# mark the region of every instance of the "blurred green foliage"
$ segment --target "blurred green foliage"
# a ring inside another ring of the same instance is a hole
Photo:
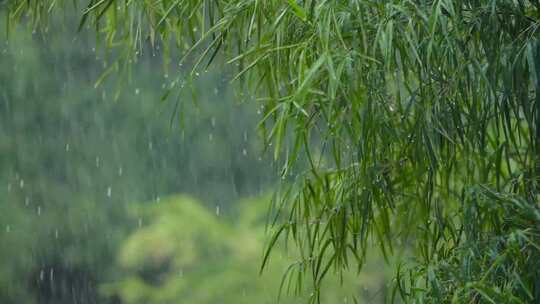
[[[141,60],[129,83],[116,99],[114,85],[93,86],[103,69],[89,37],[72,35],[68,23],[51,25],[53,29],[65,35],[13,35],[0,49],[0,303],[46,304],[93,303],[276,303],[284,273],[296,253],[282,246],[270,257],[271,265],[259,276],[264,243],[268,198],[241,200],[245,197],[258,197],[270,187],[275,176],[271,156],[267,157],[254,131],[260,116],[252,103],[239,103],[243,97],[235,95],[227,87],[229,77],[226,72],[210,71],[185,86],[194,86],[170,101],[157,104],[167,80],[163,75],[160,60],[149,54]],[[338,277],[328,280],[325,303],[351,302],[353,296],[374,302],[384,299],[386,274],[378,260],[361,276],[347,272],[342,286]],[[309,292],[295,296],[296,285],[289,286],[285,281],[281,298],[284,303],[304,303],[310,295],[308,283],[301,287]],[[175,194],[188,193],[190,197]]]
[[[133,205],[131,211],[133,218],[139,218],[141,227],[123,242],[119,252],[118,262],[125,273],[120,281],[104,286],[103,291],[108,294],[116,295],[125,303],[131,304],[154,303],[227,303],[277,303],[282,274],[290,261],[286,252],[283,248],[274,254],[271,266],[259,277],[260,260],[264,242],[265,214],[269,199],[248,199],[235,204],[236,216],[227,218],[211,212],[199,202],[187,196],[171,196],[157,204]],[[361,285],[365,281],[350,272],[345,278],[345,284],[340,285],[337,278],[328,282],[325,303],[332,303],[352,301],[352,296],[361,294]],[[283,291],[281,303],[292,303],[305,302],[307,297],[295,297]],[[381,280],[383,273],[377,273],[371,280]]]
[[[159,201],[161,196],[184,191],[199,198],[211,209],[219,207],[225,215],[231,210],[230,205],[241,197],[259,193],[268,186],[272,175],[271,164],[265,161],[261,146],[252,130],[257,120],[256,109],[249,105],[240,106],[235,97],[226,87],[225,77],[217,72],[208,72],[192,85],[200,92],[195,100],[188,92],[180,97],[181,103],[190,104],[182,109],[183,127],[178,118],[171,120],[173,103],[154,104],[160,98],[162,84],[165,80],[160,66],[151,55],[141,62],[140,70],[119,98],[114,100],[114,86],[94,88],[94,84],[103,69],[88,39],[75,39],[68,27],[59,25],[55,29],[67,34],[44,37],[40,35],[13,37],[0,47],[0,303],[73,303],[73,298],[82,303],[106,303],[113,300],[101,297],[97,291],[99,283],[116,277],[113,262],[120,242],[138,223],[126,216],[126,207],[137,201]]]

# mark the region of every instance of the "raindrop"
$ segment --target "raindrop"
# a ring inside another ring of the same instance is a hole
[[[245,148],[242,150],[242,153],[245,157],[247,154],[247,150]]]
[[[215,211],[217,216],[221,215],[220,214],[220,206],[218,205],[216,205],[216,210]]]
[[[24,187],[24,181],[22,178],[19,183],[20,188],[23,189]]]
[[[70,147],[69,143],[65,145],[65,150],[66,152],[70,151]]]
[[[51,282],[54,280],[54,269],[52,268],[50,269],[49,278]]]
[[[248,138],[247,131],[244,131],[243,137],[245,142],[247,142]]]
[[[211,132],[209,135],[209,141],[212,141],[213,139],[213,135]]]
[[[95,161],[96,167],[99,167],[100,165],[100,158],[98,157],[96,157]]]
[[[156,199],[156,203],[159,203],[160,201],[160,196],[157,196]]]
[[[142,218],[139,218],[138,221],[138,227],[141,228],[142,226]]]
[[[218,95],[218,89],[216,88],[214,88],[214,95]]]
[[[195,75],[196,76],[198,77],[200,74],[199,72],[196,72]]]
[[[140,91],[140,89],[138,88],[135,89],[135,94],[138,95],[139,95]]]
[[[28,206],[30,201],[29,197],[25,197],[25,205]]]
[[[170,76],[167,74],[168,73],[164,74],[164,78],[168,78]]]
[[[107,197],[111,197],[112,192],[112,188],[109,186],[107,189]]]
[[[40,271],[40,276],[39,277],[40,281],[43,281],[44,279],[44,271],[42,268]]]
[[[10,184],[12,183],[8,183],[7,187],[7,191],[10,192],[11,192],[12,185]]]
[[[123,175],[123,168],[121,167],[119,167],[118,171],[118,175],[121,176]]]
[[[6,225],[6,231],[8,234],[11,230],[11,229],[10,225]]]
[[[153,143],[150,141],[149,140],[148,146],[149,150],[152,150],[153,148]]]
[[[55,239],[58,239],[59,235],[59,233],[58,229],[55,229]]]
[[[215,127],[216,123],[215,117],[212,117],[211,119],[211,123],[212,127]]]
[[[37,215],[40,216],[41,214],[41,208],[39,205],[37,208]]]

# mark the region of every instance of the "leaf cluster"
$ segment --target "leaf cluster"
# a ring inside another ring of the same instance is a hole
[[[540,5],[539,1],[411,0],[379,1],[357,0],[345,1],[177,0],[150,1],[91,0],[83,12],[82,25],[92,25],[105,37],[106,47],[123,49],[119,58],[131,58],[141,47],[143,38],[167,48],[172,42],[182,53],[182,60],[187,60],[199,49],[199,55],[192,57],[193,73],[212,62],[220,53],[228,63],[237,65],[237,77],[256,94],[264,109],[261,129],[276,159],[283,164],[282,176],[290,175],[298,157],[305,157],[310,165],[306,172],[294,173],[294,181],[277,193],[272,221],[277,233],[269,242],[269,251],[281,236],[293,241],[302,253],[296,271],[300,274],[310,273],[317,291],[328,271],[363,266],[366,248],[377,245],[386,258],[398,250],[412,253],[414,266],[409,275],[410,289],[398,282],[396,289],[407,302],[527,302],[539,299],[538,273],[526,271],[538,268],[537,218],[527,218],[539,211],[540,141],[540,66],[539,45]],[[38,23],[48,7],[58,5],[57,1],[30,1],[9,1],[10,21],[26,14]],[[318,291],[311,299],[318,301]]]

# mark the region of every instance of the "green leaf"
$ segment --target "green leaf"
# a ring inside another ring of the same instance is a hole
[[[305,22],[307,19],[307,15],[305,11],[302,7],[297,4],[296,0],[288,0],[290,7],[292,7],[294,14],[300,19]]]

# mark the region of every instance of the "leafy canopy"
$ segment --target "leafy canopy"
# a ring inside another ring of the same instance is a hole
[[[155,47],[163,48],[165,67],[171,66],[170,49],[176,46],[182,53],[180,63],[190,62],[194,76],[217,58],[223,58],[237,68],[236,77],[248,86],[265,108],[261,127],[275,158],[283,164],[282,176],[293,174],[294,180],[277,193],[273,223],[277,229],[269,244],[271,249],[281,235],[296,243],[302,255],[293,272],[310,273],[317,291],[327,271],[363,265],[366,247],[377,244],[385,257],[399,249],[412,253],[412,261],[398,271],[395,288],[406,301],[431,302],[531,302],[540,298],[539,274],[540,228],[539,193],[540,153],[540,76],[539,35],[540,5],[539,1],[411,0],[380,1],[354,0],[348,1],[174,0],[151,1],[91,0],[82,10],[81,28],[87,25],[95,28],[107,50],[114,54],[110,71],[126,69],[135,61],[147,39]],[[10,22],[26,17],[34,27],[41,29],[50,12],[71,6],[71,1],[47,0],[13,0],[6,3]],[[294,163],[301,155],[311,163],[307,172],[293,172]],[[177,87],[182,80],[173,80],[170,89]]]

